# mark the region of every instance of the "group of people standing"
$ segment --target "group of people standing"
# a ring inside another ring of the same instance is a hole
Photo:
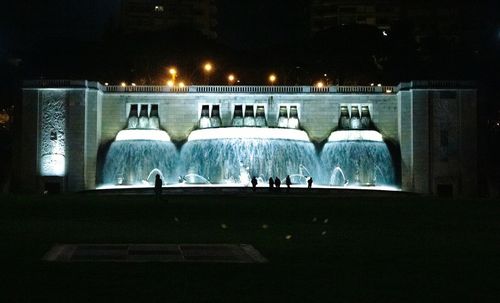
[[[159,174],[157,174],[155,178],[155,187],[154,185],[156,199],[159,199],[161,195],[162,191],[163,180],[161,178]],[[272,191],[275,187],[278,191],[279,190],[281,186],[281,182],[280,178],[276,176],[274,179],[271,176],[269,179],[269,187]],[[289,175],[288,174],[285,180],[285,184],[289,190],[292,184],[291,179]],[[253,191],[255,191],[258,182],[256,177],[252,177],[251,182]],[[310,176],[307,180],[308,188],[312,187],[313,180]]]
[[[275,187],[278,191],[279,190],[281,186],[281,179],[277,176],[273,179],[271,176],[269,179],[269,186],[270,190],[274,189]],[[288,189],[290,188],[292,184],[290,176],[288,174],[285,180],[285,183]],[[258,182],[256,177],[253,177],[251,181],[252,187],[255,192],[255,190],[258,183]],[[307,180],[308,188],[312,187],[313,180],[310,176]]]

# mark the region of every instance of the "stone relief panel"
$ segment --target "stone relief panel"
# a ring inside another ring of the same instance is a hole
[[[66,172],[66,115],[67,111],[66,107],[67,91],[49,91],[42,91],[39,105],[40,109],[39,149],[40,155],[40,176],[64,176]]]

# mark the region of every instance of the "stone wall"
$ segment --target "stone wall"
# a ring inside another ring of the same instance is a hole
[[[192,130],[197,128],[202,105],[219,105],[222,122],[224,126],[230,125],[233,111],[235,105],[263,105],[266,110],[266,118],[270,127],[276,127],[279,109],[280,105],[296,105],[298,108],[301,128],[305,130],[313,141],[320,142],[327,139],[333,129],[337,127],[341,104],[359,104],[370,106],[373,122],[386,137],[397,139],[397,97],[393,95],[366,95],[338,94],[334,95],[293,94],[241,94],[237,95],[231,94],[128,94],[118,93],[116,94],[104,94],[102,101],[102,133],[101,142],[107,142],[113,140],[117,132],[125,128],[127,121],[127,109],[130,104],[141,104],[150,103],[159,105],[160,126],[176,141],[184,141]]]
[[[385,139],[394,143],[400,162],[401,188],[405,190],[426,193],[437,193],[451,189],[454,194],[475,194],[477,184],[476,145],[476,90],[469,88],[455,89],[447,82],[443,82],[444,88],[424,87],[431,82],[402,83],[397,93],[240,93],[104,92],[99,84],[85,81],[62,81],[59,88],[25,88],[23,92],[22,133],[20,137],[19,174],[19,191],[42,190],[47,182],[60,183],[63,188],[70,191],[95,188],[100,159],[119,131],[126,128],[130,104],[158,104],[160,127],[168,132],[174,142],[182,144],[193,129],[197,128],[203,105],[219,105],[222,126],[230,126],[235,105],[264,106],[268,125],[276,128],[280,106],[297,106],[301,129],[306,131],[313,142],[322,143],[338,125],[341,105],[368,105],[374,126],[383,134]],[[52,152],[65,156],[65,172],[62,177],[55,173],[44,174],[41,169],[42,156]],[[58,153],[53,147],[57,145],[61,147]],[[65,116],[61,119],[56,118],[61,115]],[[51,114],[55,110],[59,112]]]

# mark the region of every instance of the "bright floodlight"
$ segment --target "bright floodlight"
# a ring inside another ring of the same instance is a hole
[[[167,82],[167,86],[169,87],[173,87],[174,86],[174,82],[172,80],[168,80]]]
[[[126,86],[126,83],[125,82],[121,82],[121,86],[124,87]]]
[[[170,141],[170,137],[166,132],[162,130],[152,129],[129,129],[125,130],[119,131],[116,137],[115,141],[139,140],[145,140],[166,141]]]
[[[213,68],[211,63],[207,63],[204,65],[204,69],[206,72],[210,72],[212,69]]]
[[[232,82],[235,80],[235,76],[232,74],[231,73],[228,77],[228,79],[231,83]]]
[[[243,127],[228,127],[226,128],[212,128],[196,130],[191,133],[188,138],[188,141],[220,139],[278,139],[300,141],[310,142],[307,133],[301,130],[293,129],[269,128]]]
[[[383,137],[379,132],[371,130],[343,130],[339,131],[335,131],[328,137],[328,142],[337,141],[368,141],[383,142]]]
[[[175,76],[177,74],[177,70],[176,69],[172,67],[172,68],[169,69],[169,73],[173,76]]]
[[[180,81],[182,82],[179,82],[178,86],[179,84],[179,87],[185,87],[185,86],[184,82]]]
[[[324,87],[324,83],[322,81],[318,81],[320,82],[317,82],[316,86],[319,87],[319,88]]]

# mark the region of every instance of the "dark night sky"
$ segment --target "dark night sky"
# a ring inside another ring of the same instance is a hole
[[[253,48],[262,45],[278,44],[296,41],[304,37],[307,33],[308,20],[306,12],[307,8],[303,3],[308,1],[292,0],[256,1],[242,1],[220,0],[219,3],[218,15],[219,19],[218,33],[221,40],[237,48]]]
[[[98,39],[104,31],[108,30],[117,19],[119,8],[119,0],[107,0],[103,1],[93,0],[51,0],[47,1],[25,0],[11,0],[5,4],[0,13],[0,41],[12,51],[25,48],[40,40],[58,38],[69,38],[85,41],[94,41]]]
[[[0,12],[0,48],[13,50],[24,47],[28,44],[40,39],[59,37],[83,40],[97,40],[117,22],[119,17],[120,0],[8,0]],[[301,39],[307,34],[308,21],[306,12],[309,0],[275,0],[261,1],[239,0],[216,0],[218,11],[217,16],[218,22],[217,31],[221,41],[235,48],[254,48],[263,45],[281,44],[285,42],[292,43]],[[498,18],[498,0],[484,0],[490,3],[490,9],[485,12],[486,15],[496,13]],[[465,0],[454,0],[454,4],[461,2],[470,2]],[[403,0],[393,0],[399,2]]]
[[[11,50],[21,49],[41,39],[66,38],[82,40],[97,40],[118,21],[119,16],[120,0],[53,0],[47,1],[25,0],[10,0],[0,12],[0,43]],[[303,37],[306,33],[308,22],[305,12],[307,0],[240,1],[226,0],[218,0],[217,4],[218,10],[217,17],[218,21],[217,30],[221,42],[236,48],[258,47],[262,45],[277,44],[287,41],[294,41]]]

